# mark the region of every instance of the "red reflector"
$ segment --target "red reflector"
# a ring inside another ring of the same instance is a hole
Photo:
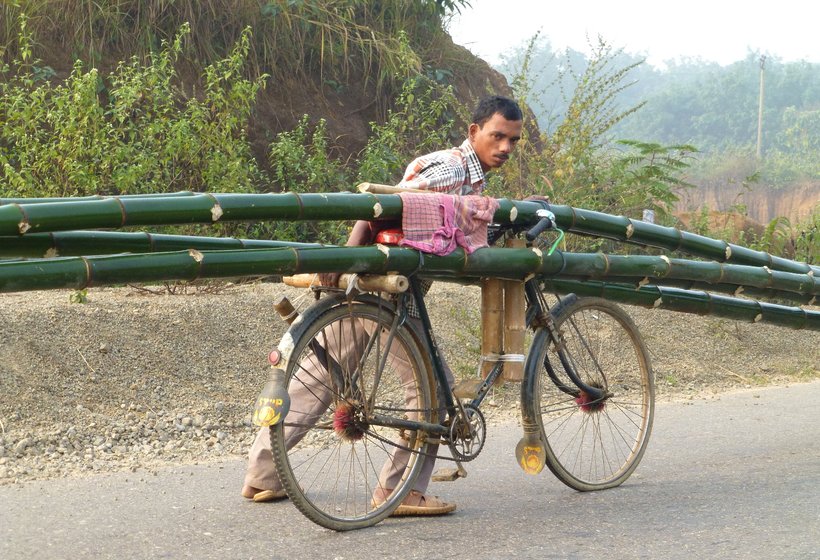
[[[268,358],[269,362],[273,365],[275,366],[276,365],[280,362],[281,358],[281,353],[277,350],[279,349],[274,349],[269,353]]]
[[[379,232],[376,236],[376,242],[378,243],[390,245],[398,245],[403,238],[403,234],[402,230],[398,229],[386,229]]]

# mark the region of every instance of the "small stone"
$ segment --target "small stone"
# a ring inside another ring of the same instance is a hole
[[[14,448],[15,453],[19,454],[23,454],[29,446],[34,442],[29,438],[25,438],[17,442]]]

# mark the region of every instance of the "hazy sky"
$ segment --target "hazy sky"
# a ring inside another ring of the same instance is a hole
[[[750,50],[778,57],[785,61],[805,60],[820,63],[819,17],[820,8],[815,0],[781,0],[765,2],[757,0],[690,0],[683,2],[649,0],[470,0],[471,5],[452,21],[449,28],[455,42],[464,46],[491,64],[498,63],[501,54],[525,42],[539,30],[557,50],[569,47],[585,53],[590,53],[588,37],[595,43],[598,34],[612,46],[632,53],[645,55],[652,66],[663,66],[664,61],[686,57],[697,57],[725,65],[745,58]]]

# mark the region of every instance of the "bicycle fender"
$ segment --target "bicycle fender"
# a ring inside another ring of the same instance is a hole
[[[282,337],[277,347],[280,354],[280,359],[276,366],[286,372],[295,347],[295,342],[301,338],[307,328],[321,315],[331,309],[342,305],[346,306],[350,304],[346,295],[342,293],[334,293],[321,298],[299,314]],[[353,300],[353,304],[362,303],[377,304],[395,312],[395,306],[390,302],[371,294],[361,294]]]
[[[516,460],[519,466],[528,474],[534,475],[540,473],[545,465],[546,459],[545,445],[541,438],[538,417],[540,412],[533,407],[533,396],[536,390],[541,365],[538,361],[537,353],[532,350],[548,344],[549,333],[545,327],[537,330],[531,344],[531,349],[528,354],[524,369],[524,380],[522,381],[520,398],[523,435],[515,450]],[[553,317],[557,317],[565,307],[574,303],[577,299],[576,294],[570,294],[549,312]]]

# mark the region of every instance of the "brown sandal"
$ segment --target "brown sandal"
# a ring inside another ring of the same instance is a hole
[[[444,515],[453,512],[456,508],[456,504],[445,502],[436,496],[429,496],[415,490],[412,490],[398,507],[390,516],[435,516]],[[381,496],[374,495],[374,505],[383,502],[385,496],[389,496],[392,490],[384,490],[375,492]]]
[[[252,498],[253,502],[259,503],[266,502],[276,501],[281,500],[287,498],[287,492],[283,489],[278,490],[263,490],[255,494]]]

